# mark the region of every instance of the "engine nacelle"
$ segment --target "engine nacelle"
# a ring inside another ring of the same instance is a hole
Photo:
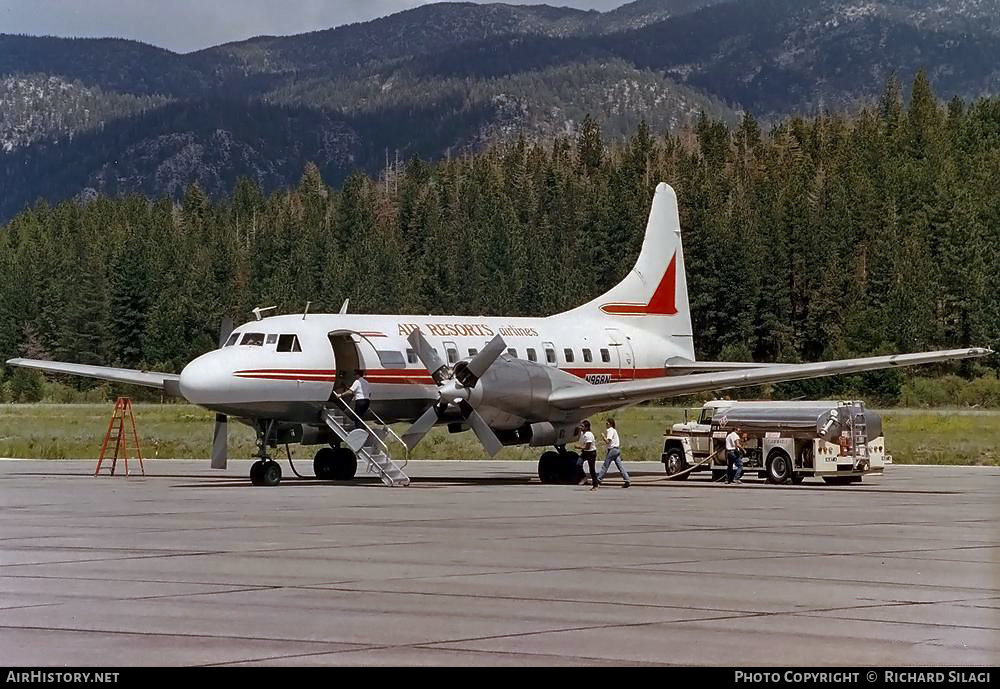
[[[328,427],[324,426],[302,425],[300,444],[305,445],[314,445],[329,444],[335,440],[334,434]]]
[[[530,425],[532,432],[532,445],[563,444],[559,442],[535,443],[536,424],[538,436],[567,437],[567,429],[571,432],[579,418],[569,418],[568,413],[549,404],[549,397],[554,390],[573,386],[589,384],[572,375],[558,369],[533,362],[512,358],[504,354],[491,365],[471,391],[470,403],[496,431],[522,429],[523,434]],[[543,422],[549,422],[547,428]]]
[[[549,422],[532,423],[528,428],[530,435],[530,445],[538,447],[543,446],[556,446],[568,444],[574,440],[579,436],[579,430],[578,426],[574,424],[566,425],[555,425]]]

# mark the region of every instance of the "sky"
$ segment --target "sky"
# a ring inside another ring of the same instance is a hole
[[[286,35],[306,32],[371,19],[426,4],[429,0],[0,0],[0,33],[87,37],[119,37],[137,40],[179,52],[188,52],[210,46],[260,35]],[[629,0],[505,0],[511,4],[547,4],[585,9],[609,10]],[[494,0],[471,0],[480,3]]]

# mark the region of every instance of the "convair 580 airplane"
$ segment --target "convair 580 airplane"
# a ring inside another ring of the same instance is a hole
[[[226,419],[231,415],[257,429],[260,458],[249,471],[254,485],[276,485],[281,479],[280,465],[268,456],[267,448],[291,442],[326,445],[315,454],[314,467],[317,477],[339,480],[354,478],[359,457],[388,485],[405,485],[409,481],[390,456],[395,439],[411,448],[436,424],[447,424],[451,432],[472,429],[491,456],[503,446],[523,444],[552,448],[541,455],[537,472],[542,482],[576,482],[576,455],[564,447],[577,436],[577,424],[588,415],[648,400],[720,389],[983,356],[991,350],[973,348],[793,365],[696,362],[676,196],[671,186],[661,183],[656,189],[641,251],[633,270],[607,293],[570,311],[543,318],[385,315],[302,314],[265,317],[223,332],[219,348],[190,362],[179,375],[15,358],[7,364],[159,388],[217,413],[212,467],[226,466]],[[358,419],[338,394],[353,383],[358,369],[364,370],[371,389],[371,409],[367,420]],[[400,439],[386,425],[395,422],[413,423]]]

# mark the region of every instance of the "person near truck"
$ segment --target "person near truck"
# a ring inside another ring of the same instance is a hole
[[[607,451],[603,466],[597,477],[598,484],[602,482],[613,461],[622,476],[624,482],[623,487],[627,489],[630,485],[630,477],[621,460],[620,445],[620,441],[616,428],[616,424],[614,418],[609,418],[605,421],[607,427],[603,439],[607,447]]]
[[[741,478],[743,474],[742,463],[742,450],[743,444],[741,434],[741,428],[737,427],[727,434],[725,440],[725,446],[727,465],[727,469],[725,483],[742,483]]]
[[[591,480],[591,490],[597,490],[599,483],[596,475],[595,466],[597,452],[595,436],[591,430],[591,425],[588,419],[581,422],[581,431],[580,442],[575,446],[581,451],[578,463],[578,467],[582,467],[584,460],[589,464],[589,468]]]

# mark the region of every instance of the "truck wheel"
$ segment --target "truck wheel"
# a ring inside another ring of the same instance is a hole
[[[687,469],[687,464],[681,450],[677,448],[672,448],[666,454],[666,458],[664,463],[666,472],[668,476],[672,480],[683,480],[687,479],[691,472],[675,475]]]
[[[768,482],[776,484],[782,484],[788,482],[793,477],[793,472],[791,460],[785,452],[780,450],[775,450],[768,456],[766,468]]]

